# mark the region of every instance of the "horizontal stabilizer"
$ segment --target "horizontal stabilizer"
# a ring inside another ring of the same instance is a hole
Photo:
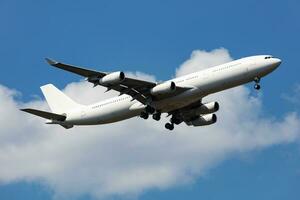
[[[66,120],[66,116],[57,114],[44,111],[33,109],[19,109],[22,111],[38,116],[46,119],[53,120],[62,121]]]
[[[54,65],[58,64],[59,63],[54,60],[47,58],[45,58],[45,59],[49,65],[55,66]]]

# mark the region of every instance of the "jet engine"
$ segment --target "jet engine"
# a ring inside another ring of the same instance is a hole
[[[208,114],[204,115],[201,115],[199,116],[195,119],[189,122],[188,125],[198,126],[202,126],[214,124],[217,120],[217,116],[214,114]]]
[[[208,114],[216,112],[219,110],[219,106],[218,102],[208,102],[210,103],[206,103],[201,105],[197,108],[196,108],[195,112],[197,115],[200,114]]]
[[[172,93],[176,91],[176,87],[175,83],[171,81],[172,82],[165,82],[158,85],[152,88],[150,92],[151,92],[151,94],[155,96],[157,95],[161,95],[168,94]]]
[[[108,74],[107,75],[100,79],[99,78],[99,83],[105,85],[113,85],[121,83],[125,78],[125,74],[123,72],[119,71],[120,72],[115,72]]]

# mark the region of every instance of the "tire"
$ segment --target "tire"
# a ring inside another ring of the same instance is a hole
[[[173,130],[174,129],[174,125],[170,123],[166,123],[165,126],[165,128],[169,130]]]
[[[181,123],[181,121],[179,119],[175,118],[171,118],[171,123],[176,124],[177,125]]]
[[[254,87],[256,90],[260,90],[261,86],[259,84],[255,84]]]
[[[149,115],[148,113],[144,112],[143,111],[140,115],[140,117],[144,119],[148,119]]]
[[[156,111],[155,110],[153,107],[149,106],[147,106],[146,109],[145,109],[147,113],[152,114]]]
[[[161,118],[161,114],[160,113],[157,113],[153,114],[152,118],[157,121],[159,121]]]

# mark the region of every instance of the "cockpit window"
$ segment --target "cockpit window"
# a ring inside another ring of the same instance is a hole
[[[273,56],[266,56],[265,59],[275,58]]]

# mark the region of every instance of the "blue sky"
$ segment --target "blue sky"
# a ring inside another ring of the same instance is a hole
[[[281,119],[286,112],[299,112],[299,103],[292,103],[282,98],[283,94],[293,95],[293,90],[300,82],[298,61],[300,50],[299,42],[300,28],[300,2],[295,0],[277,1],[265,0],[245,1],[231,0],[227,1],[165,0],[142,1],[138,0],[118,1],[114,0],[106,1],[30,1],[2,0],[0,6],[1,43],[0,48],[1,65],[0,84],[19,91],[23,94],[17,97],[20,101],[27,102],[33,100],[35,95],[41,96],[39,86],[51,82],[61,88],[71,82],[78,81],[78,77],[52,68],[45,63],[44,58],[49,57],[64,61],[105,71],[112,71],[120,69],[127,71],[140,71],[154,75],[160,80],[165,80],[174,76],[176,68],[189,58],[192,51],[198,49],[209,51],[221,47],[228,49],[233,59],[256,54],[271,54],[281,58],[284,63],[274,73],[262,80],[264,115],[271,116]],[[210,170],[206,175],[196,179],[194,183],[169,188],[164,190],[156,189],[147,190],[137,198],[142,199],[213,199],[299,199],[300,171],[299,140],[291,144],[281,144],[265,149],[248,152],[238,157],[233,156]],[[53,189],[38,182],[21,180],[0,185],[0,199],[53,199]],[[77,197],[81,199],[91,199],[90,194]],[[251,88],[253,83],[246,86]]]

